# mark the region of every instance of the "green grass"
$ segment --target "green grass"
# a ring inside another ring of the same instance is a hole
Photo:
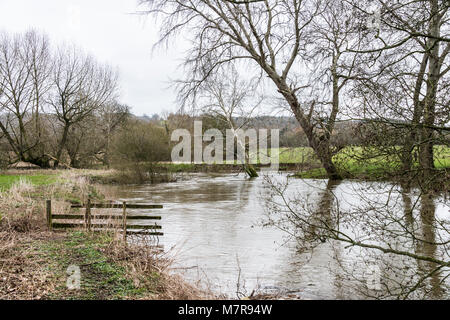
[[[346,147],[333,157],[334,162],[344,178],[377,179],[385,177],[387,173],[394,173],[400,168],[401,164],[397,154],[390,152],[386,154],[380,154],[380,150],[376,148],[371,149],[359,147]],[[297,148],[279,148],[279,160],[280,164],[294,164],[303,167],[303,171],[296,175],[302,178],[326,178],[327,176],[312,148],[303,147]],[[450,147],[444,146],[435,146],[435,165],[437,169],[443,169],[450,168]],[[189,172],[197,170],[203,165],[188,164],[160,164],[170,172]],[[235,160],[233,163],[228,162],[227,164],[236,164]],[[219,168],[223,169],[223,165]]]
[[[353,178],[376,179],[381,178],[388,173],[392,173],[399,169],[401,165],[400,159],[395,153],[381,154],[375,147],[372,151],[368,148],[354,147],[349,147],[342,150],[338,154],[334,156],[334,162],[338,169],[345,178]],[[292,149],[281,149],[280,154],[280,163],[302,163],[302,159],[307,159],[306,162],[311,165],[320,166],[320,163],[313,154],[311,148],[296,148]],[[445,146],[435,146],[435,167],[438,169],[445,169],[450,168],[450,148]],[[299,172],[297,176],[303,178],[322,178],[326,177],[326,171],[322,168],[312,168],[303,172]]]
[[[302,147],[297,148],[279,148],[279,159],[280,163],[287,164],[311,163],[311,162],[319,164],[319,162],[315,156],[312,148]]]
[[[186,164],[182,163],[172,163],[168,164],[160,165],[160,166],[165,168],[170,172],[174,173],[178,172],[182,172],[191,171],[195,169],[195,164],[191,164],[187,163]]]
[[[148,288],[139,288],[135,286],[133,282],[127,275],[127,270],[123,267],[109,260],[104,253],[112,239],[106,234],[93,235],[82,232],[71,232],[63,241],[51,241],[42,243],[40,246],[41,255],[46,258],[49,271],[55,275],[54,281],[58,282],[57,290],[47,297],[48,299],[83,300],[114,300],[126,298],[131,298],[135,299],[149,293]],[[68,276],[65,271],[71,265],[81,266],[81,290],[69,291],[66,286],[66,280]],[[159,275],[152,275],[152,281],[157,284]]]
[[[442,169],[445,168],[450,168],[450,147],[444,146],[436,146],[435,149],[436,156],[435,163],[436,168]]]
[[[299,147],[297,148],[279,148],[279,155],[280,163],[300,163],[307,162],[320,164],[311,147]],[[435,146],[435,164],[437,168],[450,168],[450,147],[442,146]],[[334,159],[338,161],[342,161],[349,160],[354,162],[357,158],[363,156],[363,148],[359,147],[346,147]],[[385,157],[379,156],[372,159],[371,162],[376,162],[381,160],[384,164],[386,160]],[[375,148],[373,151],[374,155],[378,152]]]
[[[22,179],[28,181],[32,184],[38,186],[46,185],[50,185],[56,182],[59,176],[55,174],[37,174],[35,175],[0,175],[0,190],[3,191],[10,189],[12,185],[13,185]]]
[[[0,175],[0,192],[8,191],[12,186],[22,180],[24,180],[37,187],[28,193],[31,198],[44,201],[50,197],[54,199],[61,200],[75,204],[81,204],[83,200],[82,197],[82,191],[78,185],[70,185],[70,180],[69,180],[59,173],[52,173],[54,172],[48,174],[42,173],[13,175],[13,174]],[[99,192],[93,185],[87,185],[88,194],[92,200],[96,200],[100,201],[104,200],[104,195]],[[48,186],[53,186],[49,190]]]

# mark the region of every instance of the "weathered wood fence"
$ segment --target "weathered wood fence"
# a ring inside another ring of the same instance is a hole
[[[158,230],[162,229],[161,225],[155,224],[152,225],[148,224],[143,225],[132,222],[139,221],[161,220],[162,216],[152,216],[140,214],[138,215],[129,215],[128,211],[132,209],[163,209],[162,205],[129,204],[125,202],[120,204],[116,203],[92,203],[89,198],[85,205],[76,204],[71,205],[71,209],[85,209],[84,214],[56,214],[52,212],[52,204],[51,200],[47,200],[46,205],[46,214],[49,231],[65,229],[84,229],[90,232],[106,231],[111,230],[116,230],[119,226],[123,234],[124,240],[126,240],[128,235],[138,235],[163,236],[164,234]],[[90,209],[122,209],[122,214],[92,214]],[[74,220],[79,220],[75,224]],[[116,222],[114,225],[110,222]]]

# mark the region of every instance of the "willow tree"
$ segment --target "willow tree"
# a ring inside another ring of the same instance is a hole
[[[311,25],[316,16],[326,9],[327,3],[319,0],[241,1],[206,0],[144,0],[140,3],[146,7],[144,13],[162,17],[160,44],[167,43],[172,37],[181,34],[190,35],[192,46],[185,60],[187,75],[182,92],[182,98],[194,94],[201,84],[220,69],[224,69],[231,64],[246,64],[257,74],[263,74],[289,107],[305,133],[311,146],[331,179],[341,178],[333,162],[333,153],[330,147],[329,136],[317,122],[317,118],[312,116],[321,105],[307,100],[310,94],[308,78],[310,71],[306,69],[303,58],[314,41],[308,35],[311,31]],[[326,123],[329,131],[334,125],[333,119],[339,112],[337,104],[333,104],[327,111],[321,122]],[[320,110],[323,116],[325,110]]]

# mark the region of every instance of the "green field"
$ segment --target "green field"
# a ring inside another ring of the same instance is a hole
[[[301,147],[297,148],[279,148],[280,163],[292,163],[315,162],[319,163],[312,149],[307,147]],[[435,146],[435,164],[437,168],[446,168],[450,167],[450,147],[442,146]],[[346,159],[355,161],[367,156],[367,154],[363,156],[363,148],[359,147],[349,147],[343,149],[335,158],[337,161]],[[374,149],[373,151],[374,157],[372,163],[381,160],[385,162],[386,157],[380,156],[376,156],[379,152]]]
[[[357,147],[349,147],[340,151],[334,158],[334,162],[338,168],[345,177],[350,177],[354,176],[363,177],[378,177],[384,173],[394,171],[400,167],[401,163],[397,154],[393,153],[385,154],[381,154],[379,150]],[[305,165],[306,170],[297,174],[301,177],[308,178],[317,178],[326,176],[325,170],[320,167],[320,163],[311,148],[280,148],[280,163]],[[442,146],[435,146],[435,165],[437,169],[443,169],[450,168],[450,147]]]
[[[54,174],[27,174],[25,175],[0,175],[0,191],[4,191],[10,189],[12,185],[18,182],[22,179],[34,185],[38,186],[45,185],[49,185],[57,181],[58,175]]]

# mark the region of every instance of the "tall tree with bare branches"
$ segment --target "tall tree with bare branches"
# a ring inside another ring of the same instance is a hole
[[[448,97],[450,64],[448,59],[450,51],[450,21],[449,2],[436,0],[406,1],[391,2],[379,0],[372,2],[378,13],[378,26],[360,34],[362,47],[358,50],[366,56],[366,67],[355,83],[363,100],[360,105],[365,108],[359,112],[365,114],[368,118],[387,124],[385,128],[401,148],[390,152],[399,152],[403,164],[401,170],[406,173],[413,171],[414,153],[418,154],[417,159],[420,166],[420,173],[429,179],[433,175],[434,167],[434,146],[437,141],[436,137],[443,132],[448,121],[449,103]],[[370,16],[368,1],[350,1],[357,15]],[[386,135],[383,140],[390,137]]]
[[[210,75],[231,64],[246,63],[257,73],[264,74],[279,93],[294,115],[308,138],[309,142],[331,179],[341,179],[333,161],[333,156],[326,133],[318,127],[311,115],[318,104],[304,103],[310,92],[304,87],[308,85],[304,78],[308,75],[302,57],[308,49],[310,27],[314,18],[327,8],[326,2],[301,0],[263,1],[229,1],[209,0],[181,1],[145,0],[140,2],[147,7],[145,13],[163,17],[161,32],[161,43],[163,43],[183,30],[192,37],[193,46],[185,61],[189,76],[181,92],[182,99],[194,94],[199,87]],[[335,111],[327,111],[328,127],[332,126]]]
[[[84,54],[72,46],[71,48],[60,48],[55,59],[52,78],[54,89],[49,101],[60,125],[61,133],[58,144],[55,157],[55,166],[58,166],[67,142],[70,130],[72,126],[84,120],[101,107],[115,99],[117,87],[117,74],[110,66],[97,63],[92,57]]]
[[[42,129],[40,125],[39,115],[42,110],[45,96],[49,89],[48,76],[50,68],[50,53],[47,37],[34,31],[30,31],[22,35],[20,34],[15,35],[1,34],[0,45],[0,81],[3,95],[0,99],[0,129],[8,142],[11,150],[16,156],[16,160],[26,161],[45,166],[47,162],[41,142]]]

